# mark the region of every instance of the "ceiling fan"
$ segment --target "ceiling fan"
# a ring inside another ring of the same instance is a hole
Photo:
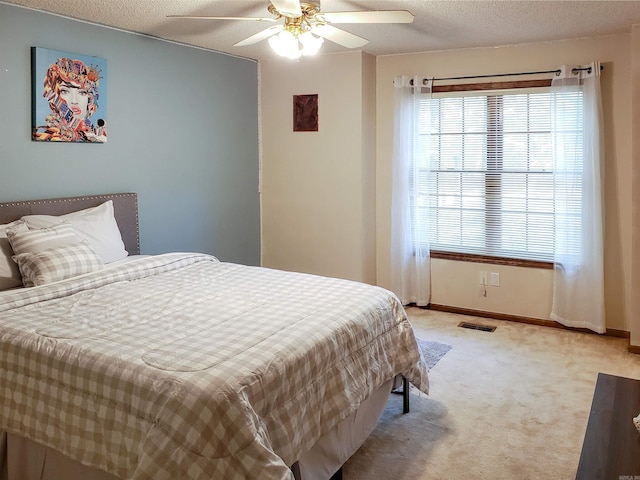
[[[347,48],[358,48],[364,46],[369,40],[332,26],[332,24],[365,23],[412,23],[414,15],[405,10],[381,11],[365,11],[321,12],[319,0],[271,0],[266,8],[273,17],[228,17],[184,15],[167,15],[167,17],[189,19],[228,20],[245,20],[263,22],[279,22],[283,18],[284,22],[270,27],[234,44],[234,46],[242,46],[251,45],[267,39],[274,50],[281,55],[289,58],[296,59],[303,55],[312,55],[318,52],[324,38]]]

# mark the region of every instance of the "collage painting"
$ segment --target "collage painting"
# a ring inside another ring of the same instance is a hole
[[[107,139],[107,67],[105,59],[37,47],[32,47],[32,141],[45,142],[105,143]]]

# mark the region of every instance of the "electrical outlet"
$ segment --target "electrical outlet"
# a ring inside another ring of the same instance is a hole
[[[480,271],[479,274],[479,279],[480,285],[488,285],[488,272],[484,271]]]
[[[491,286],[496,286],[496,287],[500,285],[500,277],[499,273],[492,272],[489,276]]]

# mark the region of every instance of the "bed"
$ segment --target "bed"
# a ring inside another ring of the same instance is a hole
[[[0,248],[12,247],[25,287],[16,285],[0,292],[0,478],[14,480],[58,478],[103,480],[124,479],[274,479],[327,480],[373,431],[395,380],[401,375],[424,393],[428,393],[427,371],[410,324],[399,300],[386,289],[350,281],[222,262],[208,254],[177,252],[150,256],[140,255],[137,198],[133,193],[0,203]],[[39,250],[27,251],[40,241]]]

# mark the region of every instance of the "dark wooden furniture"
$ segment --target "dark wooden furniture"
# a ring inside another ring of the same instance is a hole
[[[576,480],[616,480],[630,478],[640,478],[640,434],[634,426],[632,419],[640,413],[640,381],[599,372],[578,468]]]

